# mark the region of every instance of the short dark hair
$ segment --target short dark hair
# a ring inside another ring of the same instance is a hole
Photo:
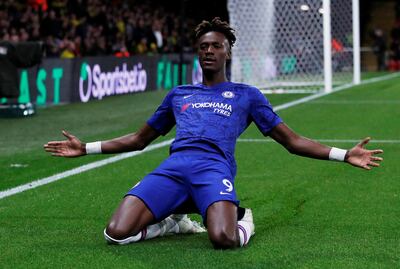
[[[200,37],[205,34],[213,31],[218,32],[224,34],[228,41],[231,48],[233,46],[236,40],[236,37],[234,33],[235,31],[226,21],[222,21],[219,17],[215,17],[210,21],[203,20],[195,29],[195,41],[197,42]]]

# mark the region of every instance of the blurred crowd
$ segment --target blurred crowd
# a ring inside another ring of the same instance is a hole
[[[10,0],[4,2],[0,1],[0,39],[16,42],[21,41],[42,41],[44,44],[46,56],[51,57],[71,58],[87,56],[114,55],[118,57],[127,57],[131,55],[166,53],[175,53],[179,51],[181,40],[185,51],[192,51],[190,31],[196,23],[189,18],[185,20],[184,29],[184,38],[180,40],[179,15],[167,10],[160,6],[153,6],[150,1],[118,0]]]
[[[376,57],[377,63],[376,63],[378,71],[382,71],[386,70],[395,71],[400,70],[400,20],[398,18],[390,32],[389,43],[387,43],[387,38],[384,33],[380,28],[375,28],[371,35],[373,42],[373,51]]]
[[[373,41],[372,48],[377,60],[376,65],[378,71],[383,71],[387,70],[392,71],[400,71],[400,2],[396,2],[395,8],[395,12],[396,20],[391,30],[390,31],[389,35],[385,34],[383,30],[379,28],[375,28],[371,33],[371,37]]]
[[[388,69],[392,71],[395,71],[400,70],[400,13],[399,16],[391,32],[391,39],[389,56]]]

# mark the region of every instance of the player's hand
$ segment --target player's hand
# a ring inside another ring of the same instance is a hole
[[[369,170],[373,167],[377,167],[381,164],[378,163],[384,159],[373,155],[383,153],[383,150],[380,149],[370,150],[365,149],[364,146],[370,141],[370,137],[367,137],[351,149],[348,152],[346,156],[345,161],[354,166]]]
[[[55,156],[66,157],[76,157],[81,156],[86,154],[86,152],[85,145],[76,137],[63,130],[62,132],[63,134],[67,139],[68,140],[60,141],[51,141],[44,145],[44,147],[45,151],[51,153],[51,155]]]

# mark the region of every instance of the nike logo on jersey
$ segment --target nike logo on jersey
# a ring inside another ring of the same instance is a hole
[[[186,99],[192,97],[194,95],[195,95],[195,93],[190,95],[183,96],[183,99]]]
[[[220,195],[231,195],[231,193],[220,191]]]

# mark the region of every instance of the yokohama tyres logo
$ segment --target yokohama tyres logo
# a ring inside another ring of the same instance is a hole
[[[223,103],[215,102],[202,102],[200,103],[188,103],[183,105],[181,109],[181,112],[185,112],[189,107],[193,109],[201,109],[208,108],[212,109],[214,113],[223,115],[228,116],[230,116],[232,112],[232,105]]]

